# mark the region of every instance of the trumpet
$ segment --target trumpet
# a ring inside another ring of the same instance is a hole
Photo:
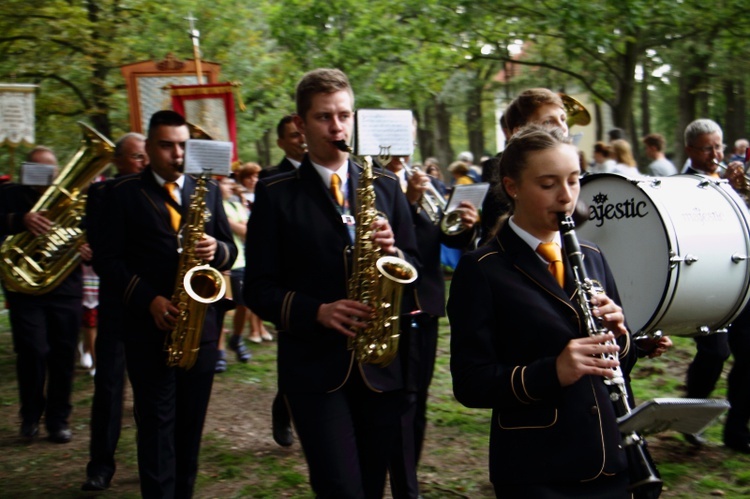
[[[434,225],[439,225],[442,231],[448,235],[452,235],[459,234],[466,230],[466,226],[461,222],[461,211],[458,209],[446,213],[447,201],[444,197],[435,187],[432,182],[428,182],[419,202],[421,208],[427,215]],[[415,172],[424,173],[417,167],[409,167],[402,156],[400,159],[408,180]]]
[[[735,169],[725,165],[720,161],[714,157],[713,163],[721,169],[724,170],[723,178],[729,180],[730,185],[736,189],[736,190],[743,191],[750,189],[750,175],[746,174],[743,165],[742,171],[742,175],[738,175]]]

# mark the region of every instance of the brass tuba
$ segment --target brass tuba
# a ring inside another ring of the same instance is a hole
[[[180,310],[175,327],[166,339],[167,365],[171,367],[179,367],[187,370],[193,367],[197,359],[208,305],[221,299],[226,291],[226,282],[221,272],[209,266],[195,255],[195,245],[203,237],[205,224],[209,213],[206,206],[205,197],[208,192],[208,176],[204,174],[199,177],[190,201],[186,222],[183,227],[183,240],[175,286],[171,301]]]
[[[110,162],[114,152],[114,146],[108,139],[86,124],[79,122],[83,135],[81,146],[65,167],[32,208],[32,212],[46,212],[46,216],[52,223],[52,229],[38,237],[27,231],[8,237],[0,248],[0,277],[8,290],[33,295],[39,295],[52,291],[76,268],[80,261],[79,247],[85,242],[84,231],[81,227],[86,201],[85,191],[91,182]]]
[[[349,346],[353,349],[356,360],[362,363],[387,366],[394,360],[398,350],[400,313],[404,285],[413,282],[417,277],[417,271],[409,262],[394,256],[382,256],[380,248],[372,244],[372,233],[371,224],[379,217],[385,216],[376,209],[373,182],[372,162],[370,156],[364,156],[363,169],[357,189],[358,208],[353,256],[353,269],[348,282],[348,298],[369,305],[375,309],[375,317],[369,322],[367,327],[355,331],[356,337],[350,339]],[[342,140],[336,145],[348,152],[352,151]]]

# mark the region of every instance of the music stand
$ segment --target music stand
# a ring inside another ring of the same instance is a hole
[[[722,399],[661,398],[656,398],[638,406],[630,413],[617,419],[621,433],[628,434],[634,431],[643,434],[652,434],[672,429],[681,433],[699,434],[717,418],[730,407],[729,403]]]

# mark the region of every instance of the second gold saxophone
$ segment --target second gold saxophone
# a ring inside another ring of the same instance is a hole
[[[205,174],[198,179],[190,202],[186,222],[183,228],[183,240],[174,292],[171,301],[180,310],[175,327],[166,340],[167,366],[191,369],[197,360],[208,305],[221,299],[226,291],[226,281],[221,273],[203,262],[195,253],[195,246],[203,236],[208,215],[205,199],[208,189],[207,185],[208,178]]]
[[[398,349],[401,302],[404,286],[417,279],[417,271],[409,262],[394,256],[382,256],[382,250],[372,242],[372,223],[379,217],[385,216],[375,208],[375,194],[371,158],[366,155],[357,191],[359,210],[357,214],[355,239],[353,257],[353,270],[348,283],[348,298],[371,306],[375,309],[374,318],[368,322],[368,326],[355,331],[356,335],[350,342],[350,347],[354,349],[357,362],[384,366],[390,364],[395,358]]]

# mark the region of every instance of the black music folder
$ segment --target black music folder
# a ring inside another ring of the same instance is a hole
[[[618,424],[621,432],[625,434],[634,431],[643,434],[652,434],[668,430],[673,430],[684,433],[699,434],[717,418],[730,407],[729,403],[722,399],[661,398],[657,398],[639,405],[633,409],[630,414],[618,418]]]

